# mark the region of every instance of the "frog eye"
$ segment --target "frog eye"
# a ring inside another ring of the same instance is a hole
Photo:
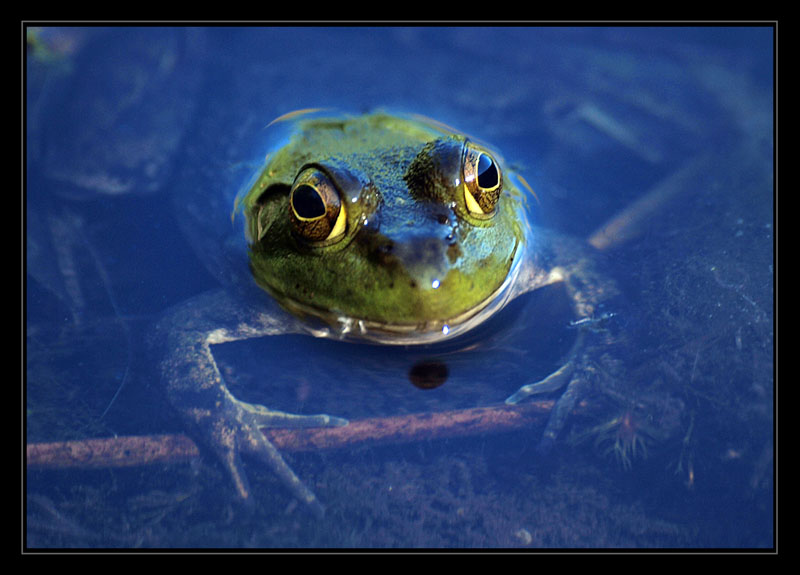
[[[467,145],[464,152],[463,167],[464,191],[465,201],[470,214],[478,216],[493,216],[502,188],[502,177],[499,166],[490,154]]]
[[[294,231],[303,239],[312,242],[332,241],[340,238],[344,233],[346,225],[346,210],[341,201],[339,193],[330,178],[320,170],[309,168],[301,172],[297,177],[291,189],[290,198],[290,217]]]

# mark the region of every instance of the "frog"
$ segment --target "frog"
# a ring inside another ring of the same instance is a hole
[[[336,415],[289,413],[241,400],[232,393],[214,358],[213,345],[250,338],[296,334],[387,346],[427,345],[459,337],[499,313],[509,302],[526,293],[555,284],[564,284],[575,316],[576,339],[561,368],[543,379],[527,383],[504,401],[514,405],[531,396],[562,391],[539,444],[543,452],[550,450],[586,381],[586,338],[607,316],[600,313],[613,288],[594,268],[591,256],[581,242],[532,225],[528,216],[535,194],[492,147],[449,126],[420,115],[376,111],[360,115],[309,110],[287,115],[275,121],[289,126],[289,135],[260,165],[235,199],[233,218],[242,221],[245,233],[234,241],[247,250],[235,251],[238,267],[230,282],[238,287],[205,293],[173,308],[157,326],[159,345],[165,352],[159,367],[171,402],[182,415],[193,437],[223,463],[240,501],[249,502],[253,496],[240,455],[247,452],[268,466],[296,498],[321,517],[325,508],[260,430],[266,428],[345,426],[349,421]],[[246,257],[249,278],[241,272]],[[214,261],[218,273],[226,262]]]

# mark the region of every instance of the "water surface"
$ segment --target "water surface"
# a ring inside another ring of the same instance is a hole
[[[50,28],[30,30],[26,64],[26,438],[28,443],[183,431],[168,403],[145,342],[151,325],[171,306],[220,284],[221,273],[202,264],[207,238],[185,222],[186,198],[215,198],[221,220],[230,220],[230,198],[247,182],[266,152],[268,121],[289,111],[318,106],[356,112],[379,108],[418,113],[440,120],[497,147],[536,191],[535,222],[593,244],[594,256],[621,287],[615,318],[614,378],[584,402],[549,457],[536,453],[541,428],[496,435],[286,455],[288,461],[329,508],[322,522],[299,506],[267,470],[248,465],[257,505],[248,513],[238,507],[226,475],[212,462],[121,469],[30,471],[26,477],[26,544],[31,547],[439,547],[473,548],[602,547],[770,548],[773,544],[774,261],[773,126],[773,30],[763,28],[155,28]],[[234,393],[281,408],[309,413],[324,411],[354,419],[496,404],[524,383],[556,368],[572,337],[554,294],[543,293],[518,301],[473,338],[483,344],[469,356],[435,352],[448,366],[448,381],[432,390],[410,384],[409,366],[428,357],[428,350],[386,350],[292,336],[221,345],[214,350]],[[627,462],[614,456],[620,425],[627,421],[642,448]]]

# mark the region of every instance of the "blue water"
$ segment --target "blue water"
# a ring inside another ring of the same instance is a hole
[[[156,28],[47,28],[30,30],[26,60],[26,438],[28,443],[182,432],[184,428],[167,401],[147,334],[166,309],[223,283],[227,270],[213,256],[230,235],[231,199],[256,169],[276,134],[263,128],[281,114],[313,106],[359,113],[377,108],[425,114],[493,145],[535,190],[534,222],[592,244],[591,256],[619,288],[608,360],[597,360],[610,375],[588,395],[547,457],[537,452],[542,427],[502,434],[287,454],[287,461],[327,506],[325,520],[317,521],[255,460],[246,465],[257,498],[253,510],[239,507],[224,471],[213,462],[96,470],[30,470],[26,475],[26,544],[31,547],[659,548],[772,548],[774,544],[774,349],[773,31],[770,27],[626,28]],[[564,294],[543,293],[520,299],[472,338],[474,353],[451,354],[452,349],[392,350],[292,336],[216,345],[215,354],[234,394],[278,408],[307,413],[326,412],[355,419],[498,404],[518,387],[555,369],[574,337],[559,306]],[[645,447],[627,465],[614,455],[614,421],[627,413]],[[409,383],[409,366],[432,356],[448,365],[448,381],[434,389],[422,390]],[[604,234],[622,213],[625,233]],[[186,214],[196,207],[206,216],[202,225]]]

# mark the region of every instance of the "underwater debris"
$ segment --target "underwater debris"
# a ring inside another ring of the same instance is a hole
[[[612,457],[625,469],[630,469],[636,459],[646,459],[654,445],[666,442],[681,426],[681,420],[685,407],[682,401],[673,397],[655,394],[642,394],[626,399],[611,390],[604,390],[605,399],[612,403],[597,401],[595,421],[599,419],[601,423],[589,426],[582,430],[573,432],[569,442],[575,445],[591,440],[596,450],[604,457]]]
[[[545,423],[554,403],[551,399],[518,406],[499,406],[356,420],[347,426],[331,428],[267,429],[263,430],[278,448],[290,451],[301,451],[338,448],[356,444],[394,444],[491,433],[498,433],[527,428]],[[198,454],[195,444],[184,435],[154,435],[121,437],[50,443],[27,444],[27,464],[29,468],[95,468],[136,466],[157,463],[175,463],[190,460]]]
[[[654,442],[654,431],[647,423],[646,418],[639,414],[633,409],[626,409],[609,420],[588,430],[585,435],[595,437],[594,445],[606,457],[613,455],[616,460],[626,469],[631,469],[634,458],[648,458],[648,446]]]

